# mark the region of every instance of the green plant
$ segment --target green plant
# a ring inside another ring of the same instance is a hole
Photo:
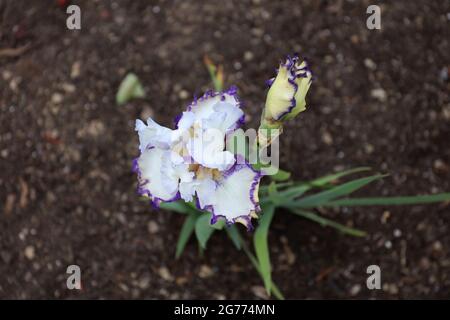
[[[316,209],[326,207],[423,204],[446,201],[450,201],[450,193],[426,195],[394,197],[352,198],[351,194],[360,189],[387,176],[386,174],[376,174],[366,175],[352,180],[346,179],[353,175],[367,174],[371,169],[367,167],[361,167],[324,176],[311,181],[299,182],[290,180],[291,173],[280,169],[276,174],[267,176],[268,184],[259,186],[259,202],[261,209],[256,228],[251,234],[252,246],[244,239],[237,225],[228,220],[218,220],[210,210],[200,210],[198,205],[188,201],[165,202],[157,200],[161,208],[185,215],[184,223],[181,229],[176,247],[176,258],[180,257],[190,238],[195,235],[201,252],[207,248],[208,240],[217,231],[225,231],[236,249],[244,252],[262,278],[266,291],[279,299],[283,299],[282,293],[273,281],[268,238],[270,227],[275,214],[287,212],[318,223],[324,227],[331,227],[344,234],[356,237],[366,237],[366,232],[339,223],[321,216]],[[300,64],[295,56],[281,65],[277,77],[271,80],[271,87],[261,119],[260,130],[278,130],[279,135],[284,121],[292,119],[306,108],[305,97],[310,85],[311,75],[307,66],[304,62]],[[206,57],[205,63],[217,91],[222,90],[224,78],[222,66],[216,66]],[[247,157],[247,150],[264,148],[273,143],[271,139],[260,139],[253,144],[245,145],[244,153]],[[259,159],[252,166],[257,170],[263,170],[264,167]]]

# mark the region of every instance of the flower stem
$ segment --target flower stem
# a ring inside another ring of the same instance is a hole
[[[242,238],[238,232],[237,234],[237,240],[238,238],[242,248],[250,260],[254,267],[260,275],[262,278],[262,274],[257,260],[249,248],[247,244]],[[271,293],[279,300],[284,300],[284,297],[279,289],[273,281],[271,283]]]

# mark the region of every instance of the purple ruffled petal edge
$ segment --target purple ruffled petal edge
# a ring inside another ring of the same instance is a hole
[[[231,127],[227,129],[226,133],[227,135],[232,133],[238,129],[245,125],[245,113],[242,114],[242,115]]]
[[[197,106],[199,102],[202,102],[215,97],[220,96],[223,102],[226,98],[225,94],[231,96],[235,99],[237,107],[242,109],[243,104],[237,93],[237,86],[232,86],[227,90],[217,92],[213,90],[209,90],[204,93],[205,94],[198,99],[195,95],[193,102],[187,106],[187,111],[190,111]],[[235,130],[239,128],[245,124],[245,113],[236,123],[230,130]],[[177,125],[180,118],[178,116],[175,120]]]
[[[237,93],[237,88],[236,86],[232,86],[227,90],[217,92],[213,90],[209,90],[205,92],[202,97],[197,98],[195,95],[193,102],[187,106],[187,111],[191,111],[193,107],[195,107],[198,103],[214,97],[221,96],[221,100],[225,100],[225,95],[227,94],[234,97],[234,98],[237,103],[237,105],[240,109],[243,105],[242,102],[238,96]]]
[[[305,66],[301,68],[296,67],[296,63],[300,60],[299,56],[296,52],[292,57],[288,54],[286,61],[280,63],[281,67],[284,67],[288,69],[289,78],[288,80],[289,84],[293,86],[295,94],[298,90],[298,85],[294,82],[298,78],[307,78],[309,73],[312,75],[311,69],[309,68],[309,64],[306,58],[303,59]],[[279,120],[289,113],[294,109],[296,105],[296,101],[294,97],[291,99],[291,103],[287,110],[275,117],[274,116],[275,120]],[[269,87],[274,83],[275,77],[266,81],[266,83]],[[279,69],[276,72],[278,75]],[[309,80],[312,81],[313,77]]]
[[[256,194],[258,185],[259,185],[262,174],[260,171],[256,170],[242,157],[238,155],[235,157],[236,161],[234,165],[229,169],[223,173],[223,177],[225,178],[231,175],[235,172],[240,170],[246,167],[250,168],[256,174],[251,185],[249,192],[249,197],[254,206],[254,212],[260,212],[261,210],[259,202],[256,198]],[[219,218],[223,218],[228,226],[233,224],[237,222],[237,220],[243,220],[246,227],[248,231],[253,231],[253,226],[251,222],[251,212],[246,215],[239,216],[230,220],[224,215],[219,215],[215,214],[213,206],[209,205],[201,209],[199,201],[197,196],[196,198],[196,205],[198,209],[208,211],[212,213],[211,220],[211,224],[215,224]]]
[[[142,179],[142,175],[138,162],[139,157],[136,158],[132,160],[132,172],[136,173],[138,177],[137,193],[142,196],[149,196],[151,205],[155,208],[159,208],[161,203],[164,202],[171,202],[176,201],[181,199],[181,195],[179,191],[170,199],[166,200],[153,196],[149,189],[145,188],[145,185],[148,184],[149,180],[147,179]],[[153,147],[148,147],[148,149],[151,149],[155,147]]]
[[[296,104],[296,99],[293,97],[291,100],[290,104],[286,111],[283,112],[279,115],[274,117],[275,120],[279,120],[283,117],[288,114],[295,108]],[[289,84],[293,86],[294,88],[294,96],[296,95],[295,94],[298,90],[298,86],[293,79],[288,79]]]
[[[181,119],[183,114],[181,113],[177,115],[176,115],[173,121],[176,128],[178,128],[178,124]]]

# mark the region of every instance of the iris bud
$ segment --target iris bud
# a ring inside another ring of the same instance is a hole
[[[268,81],[270,88],[267,95],[261,126],[263,128],[279,128],[282,121],[288,120],[293,118],[306,109],[306,102],[305,98],[311,83],[312,75],[310,70],[306,61],[301,61],[296,54],[292,57],[288,56],[287,60],[280,65],[276,77]]]

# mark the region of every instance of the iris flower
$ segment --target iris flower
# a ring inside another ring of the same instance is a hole
[[[158,124],[150,118],[145,122],[137,119],[135,128],[138,133],[140,156],[134,160],[133,167],[138,176],[138,191],[141,195],[148,196],[154,205],[158,207],[161,202],[168,202],[182,199],[187,202],[193,201],[199,209],[208,211],[212,213],[211,223],[214,224],[220,217],[229,224],[239,222],[251,229],[251,218],[260,210],[258,202],[258,190],[262,172],[255,169],[242,157],[227,150],[225,141],[227,137],[244,124],[244,115],[236,89],[233,87],[226,91],[220,92],[207,92],[200,98],[194,100],[176,120],[176,129],[171,129]]]
[[[263,120],[268,125],[265,127],[271,127],[271,124],[276,124],[293,118],[306,109],[306,103],[305,98],[311,84],[312,74],[306,61],[301,61],[297,55],[292,56],[288,56],[285,62],[280,64],[276,77],[269,80],[268,84],[270,88],[267,95]]]

